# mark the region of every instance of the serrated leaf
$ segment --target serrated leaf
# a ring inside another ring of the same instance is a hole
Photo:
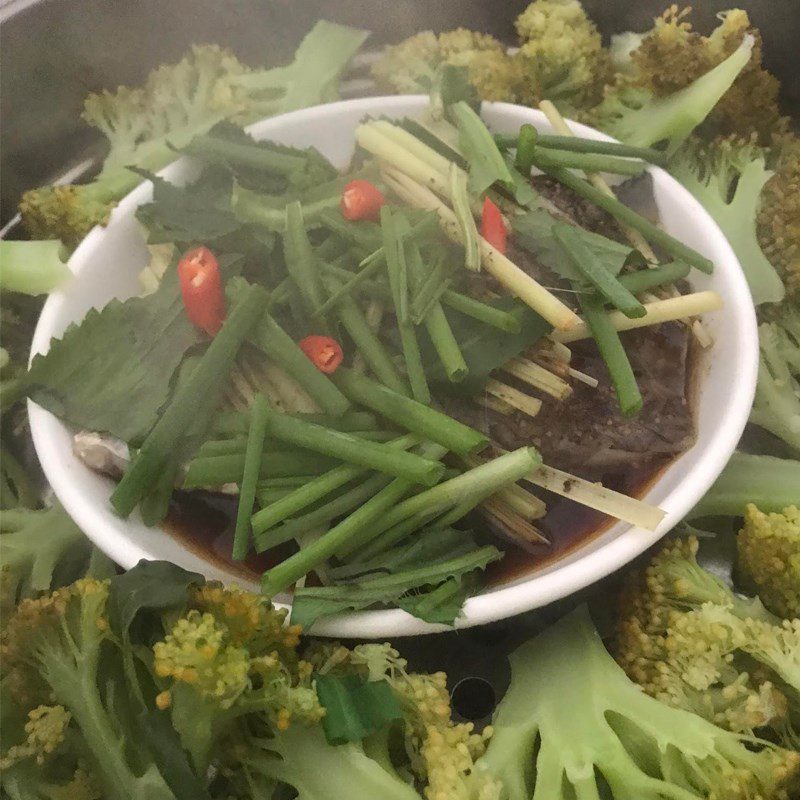
[[[110,434],[128,442],[139,441],[154,424],[159,410],[168,398],[172,376],[187,350],[204,339],[186,317],[178,285],[177,271],[174,265],[169,268],[156,292],[122,301],[113,300],[101,310],[92,309],[81,322],[71,325],[60,339],[53,340],[47,353],[35,357],[25,378],[29,396],[39,404],[72,426]]]
[[[215,165],[205,169],[196,181],[184,186],[177,186],[145,170],[131,169],[153,183],[153,201],[137,208],[136,217],[149,230],[148,242],[152,244],[167,242],[208,242],[236,231],[242,225],[231,209],[233,177],[227,169]]]
[[[540,265],[550,270],[559,276],[568,280],[581,283],[586,281],[559,246],[552,232],[553,225],[559,220],[543,208],[533,208],[526,213],[513,219],[513,225],[516,243],[534,256]],[[576,226],[587,248],[591,249],[598,261],[614,275],[619,274],[623,267],[629,264],[644,264],[644,259],[639,252],[630,246],[601,235]]]

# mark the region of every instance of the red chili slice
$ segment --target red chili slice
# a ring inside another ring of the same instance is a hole
[[[504,219],[498,207],[490,198],[486,197],[483,206],[480,232],[482,237],[486,240],[501,253],[505,254],[507,250],[507,242],[508,234]]]
[[[361,179],[355,179],[347,184],[344,188],[340,202],[341,212],[346,219],[355,221],[364,220],[378,221],[380,217],[380,209],[385,203],[385,198],[382,192],[371,182]]]
[[[299,346],[316,367],[325,374],[333,374],[343,361],[343,351],[341,345],[332,337],[321,335],[310,335],[299,341]]]
[[[184,307],[191,322],[213,337],[219,332],[225,318],[225,300],[218,260],[205,245],[187,251],[180,260],[178,266],[178,273]]]

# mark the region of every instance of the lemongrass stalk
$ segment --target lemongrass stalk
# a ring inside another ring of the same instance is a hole
[[[516,409],[504,400],[486,394],[476,396],[474,400],[477,404],[483,407],[505,416],[510,416],[515,413]]]
[[[659,508],[605,487],[598,483],[593,483],[552,467],[542,465],[525,476],[525,480],[550,491],[611,516],[650,531],[655,531],[666,513]]]
[[[481,510],[495,519],[514,536],[519,538],[528,543],[550,545],[549,539],[528,520],[518,515],[512,507],[496,496],[489,498],[481,504]]]
[[[497,492],[495,496],[512,509],[518,515],[529,521],[542,518],[546,514],[547,508],[545,502],[540,498],[516,484],[504,488]]]
[[[483,238],[478,237],[483,267],[514,295],[518,297],[557,329],[568,330],[578,325],[580,321],[577,315],[560,300],[512,262]],[[442,229],[449,238],[459,244],[463,244],[460,228],[453,211],[428,189],[397,169],[384,169],[383,174],[387,184],[401,199],[413,206],[437,213]]]
[[[539,399],[530,396],[513,387],[503,383],[495,379],[491,378],[486,381],[485,391],[494,397],[499,399],[530,417],[535,417],[541,409],[542,403]]]
[[[718,310],[723,307],[723,301],[720,295],[713,291],[704,291],[655,301],[644,304],[645,315],[638,318],[630,318],[616,310],[609,312],[608,317],[615,329],[620,332],[683,319]],[[591,331],[582,319],[576,327],[568,331],[553,331],[552,337],[561,343],[569,343],[591,337]]]
[[[408,131],[385,120],[376,120],[367,124],[379,131],[392,140],[398,145],[411,153],[424,162],[432,169],[443,177],[447,177],[454,163],[442,155]]]
[[[549,370],[534,362],[520,357],[515,357],[501,367],[502,371],[533,387],[559,400],[563,400],[571,394],[572,390],[569,384]]]

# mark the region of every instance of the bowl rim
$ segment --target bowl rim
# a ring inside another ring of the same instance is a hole
[[[755,390],[758,360],[758,338],[755,311],[741,266],[721,230],[702,206],[680,183],[656,166],[648,168],[666,176],[688,214],[702,219],[712,247],[722,254],[730,298],[725,310],[734,315],[742,329],[740,363],[736,375],[736,391],[731,393],[729,403],[721,409],[718,424],[699,463],[694,464],[661,505],[669,505],[667,516],[653,533],[631,525],[613,539],[563,565],[555,564],[543,573],[469,597],[454,627],[459,629],[496,621],[551,603],[592,584],[630,562],[668,532],[692,508],[713,483],[733,453],[746,423]],[[87,501],[73,488],[69,462],[48,436],[64,424],[29,399],[28,404],[33,441],[46,478],[68,513],[96,545],[126,570],[142,559],[159,558],[119,531],[109,530],[97,505]],[[451,631],[453,627],[424,622],[399,609],[346,612],[322,620],[310,627],[312,635],[354,638],[396,637]],[[391,95],[345,100],[298,110],[257,122],[246,129],[265,139],[286,124],[319,123],[344,112],[379,113],[398,116],[420,110],[429,102],[425,95]],[[31,357],[47,349],[57,317],[67,297],[63,292],[54,292],[46,300],[32,340]],[[516,116],[524,112],[535,126],[549,126],[542,111],[508,103],[484,103],[491,112]],[[119,202],[110,219],[132,213],[151,190],[146,180]],[[98,225],[84,239],[70,258],[70,267],[101,242],[107,231]],[[615,139],[585,125],[570,121],[570,125],[577,135],[608,141]],[[249,583],[208,563],[207,576],[242,585]],[[176,163],[189,161],[183,156],[158,173],[175,168]],[[288,603],[275,601],[276,606],[291,607]]]

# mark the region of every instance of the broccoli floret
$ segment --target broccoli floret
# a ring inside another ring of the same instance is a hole
[[[754,504],[746,506],[744,525],[737,536],[738,572],[747,584],[755,590],[767,608],[777,615],[788,618],[800,618],[800,507],[789,506],[780,513],[762,513]]]
[[[648,694],[669,705],[696,713],[733,732],[750,733],[755,729],[769,728],[789,746],[797,745],[795,729],[800,719],[800,697],[795,686],[774,669],[772,662],[753,654],[743,642],[743,631],[756,624],[774,632],[776,642],[781,638],[780,621],[767,612],[760,601],[740,598],[718,578],[700,567],[696,559],[698,544],[696,537],[668,542],[653,558],[643,574],[629,576],[620,599],[620,614],[614,648],[615,656],[630,678],[642,686]]]
[[[755,41],[751,35],[747,35],[731,55],[678,91],[662,97],[655,94],[652,88],[643,85],[635,79],[625,78],[606,88],[605,96],[600,104],[583,115],[583,119],[625,142],[641,146],[649,146],[666,140],[668,152],[673,152],[705,119],[730,87],[749,61]]]
[[[522,101],[525,93],[525,75],[520,63],[507,54],[502,43],[490,35],[459,28],[438,35],[430,31],[423,31],[385,49],[381,57],[372,67],[372,75],[380,89],[398,93],[428,93],[435,84],[438,70],[445,64],[466,68],[471,82],[482,99],[493,101]]]
[[[410,768],[419,780],[425,784],[424,794],[427,800],[495,800],[501,796],[501,785],[488,775],[476,773],[474,763],[485,751],[492,732],[490,727],[477,733],[472,723],[455,723],[452,719],[446,673],[441,672],[430,674],[407,672],[407,661],[389,644],[359,644],[351,650],[336,644],[316,645],[307,655],[318,672],[324,673],[343,669],[361,674],[367,680],[386,680],[399,698],[403,714],[403,739]]]
[[[642,692],[625,674],[607,652],[584,607],[579,609],[515,651],[511,657],[511,685],[495,714],[493,739],[477,767],[504,781],[508,800],[556,800],[579,797],[591,798],[614,797],[686,800],[701,798],[717,800],[752,797],[778,799],[792,796],[800,781],[800,753],[766,745],[759,751],[750,750],[737,734],[728,732],[685,710],[670,708]]]
[[[93,550],[91,544],[60,505],[48,509],[36,510],[21,508],[4,510],[0,516],[0,610],[4,620],[8,618],[16,605],[24,598],[29,598],[70,582],[91,567],[93,576],[110,574],[113,569],[108,561]]]
[[[532,103],[548,99],[564,110],[589,107],[600,101],[604,86],[610,78],[610,56],[602,44],[600,34],[578,0],[535,0],[516,19],[515,25],[520,41],[520,50],[516,57],[523,63],[529,87],[529,93]]]
[[[106,800],[170,800],[175,796],[164,780],[125,705],[126,688],[107,668],[113,647],[106,610],[110,582],[85,578],[41,598],[23,600],[5,627],[0,653],[3,663],[3,688],[18,710],[56,703],[70,714],[70,727],[75,726],[80,745],[91,758],[93,770],[102,786]]]
[[[781,274],[790,297],[800,298],[800,138],[795,135],[787,135],[782,138],[774,175],[765,185],[758,214],[758,237],[763,251]]]
[[[762,323],[759,327],[760,356],[757,387],[750,421],[779,437],[791,448],[800,453],[800,309],[785,303],[772,322]],[[751,498],[757,504],[757,498]]]
[[[785,288],[780,276],[761,249],[756,231],[756,216],[760,205],[762,189],[774,174],[766,167],[766,152],[748,142],[722,139],[709,146],[688,143],[678,150],[670,165],[670,171],[698,200],[712,216],[732,246],[747,279],[755,305],[780,302],[785,294]]]
[[[282,627],[287,611],[275,609],[260,596],[233,588],[225,589],[214,584],[207,584],[197,590],[190,609],[176,620],[166,637],[153,646],[155,674],[162,679],[162,691],[155,701],[161,709],[170,709],[173,722],[200,775],[207,769],[214,745],[236,719],[246,714],[259,713],[277,730],[286,730],[292,722],[311,726],[318,723],[324,713],[312,684],[310,667],[296,658],[299,630],[296,626]]]
[[[746,34],[753,36],[754,44],[748,63],[710,113],[702,128],[709,137],[733,135],[748,138],[754,134],[762,145],[770,145],[773,134],[784,129],[785,120],[781,117],[778,102],[779,82],[761,66],[762,53],[760,32],[752,28],[746,11],[735,9],[720,14],[720,25],[707,38],[695,32],[687,18],[691,9],[678,10],[677,6],[672,6],[656,19],[653,29],[643,36],[638,46],[631,49],[627,71],[628,79],[662,97],[682,89],[720,63],[737,48]]]
[[[269,116],[336,98],[336,85],[347,63],[366,38],[366,32],[320,20],[301,43],[291,64],[274,69],[250,70],[228,52],[214,45],[196,46],[178,63],[153,70],[143,88],[120,87],[117,91],[90,95],[85,104],[84,119],[105,134],[110,148],[99,174],[90,184],[43,187],[26,192],[19,206],[30,236],[40,239],[58,238],[73,247],[97,224],[106,224],[116,202],[142,180],[127,168],[130,164],[154,173],[175,159],[175,151],[226,118],[244,124]]]

